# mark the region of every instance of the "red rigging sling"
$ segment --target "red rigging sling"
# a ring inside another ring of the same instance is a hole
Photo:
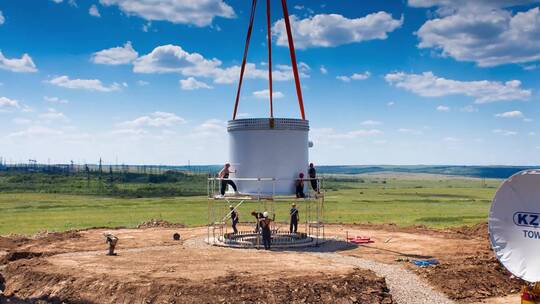
[[[281,0],[284,18],[284,21],[287,35],[293,73],[295,82],[295,86],[300,110],[302,120],[305,120],[305,116],[303,100],[297,63],[288,10],[286,0]],[[251,12],[244,51],[237,91],[233,115],[233,120],[235,120],[237,115],[238,107],[246,64],[248,51],[252,32],[253,26],[257,3],[257,0],[252,0]],[[267,19],[268,57],[269,98],[270,106],[270,118],[273,118],[273,94],[272,71],[272,59],[271,36],[271,19],[270,0],[266,0]]]

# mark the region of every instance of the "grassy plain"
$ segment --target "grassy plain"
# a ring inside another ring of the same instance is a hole
[[[486,221],[491,201],[501,180],[491,179],[486,180],[422,174],[376,174],[372,175],[333,175],[325,178],[325,185],[328,190],[325,203],[326,221],[334,223],[393,223],[405,226],[421,224],[432,227],[443,227],[473,224]],[[30,234],[45,230],[52,231],[59,231],[92,227],[132,227],[150,219],[161,219],[193,226],[207,224],[207,198],[203,196],[122,197],[107,195],[68,194],[58,193],[35,193],[27,189],[23,192],[0,192],[0,235],[9,233]],[[240,209],[241,222],[250,219],[249,212],[261,208],[257,203],[244,204]],[[275,208],[278,221],[285,221],[287,216],[288,203],[283,203]]]

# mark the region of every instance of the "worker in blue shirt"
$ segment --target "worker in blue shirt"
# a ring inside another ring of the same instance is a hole
[[[299,220],[299,212],[297,208],[295,202],[294,204],[293,202],[292,207],[290,210],[290,233],[297,233],[298,224]]]

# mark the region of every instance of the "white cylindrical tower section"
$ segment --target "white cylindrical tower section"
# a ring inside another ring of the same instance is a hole
[[[235,180],[240,193],[270,195],[274,194],[285,195],[295,193],[295,180],[302,171],[307,179],[307,170],[309,157],[308,152],[308,144],[309,123],[307,120],[278,118],[271,119],[267,118],[255,118],[253,119],[244,119],[232,120],[228,122],[228,129],[230,144],[230,162],[235,173],[231,173],[231,178],[274,178],[278,181],[255,181]]]

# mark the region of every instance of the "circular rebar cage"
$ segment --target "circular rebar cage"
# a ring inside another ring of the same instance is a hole
[[[324,198],[323,183],[321,179],[316,179],[318,183],[318,189],[306,193],[306,198],[298,198],[290,196],[276,195],[266,193],[262,195],[232,194],[220,195],[219,190],[220,178],[208,178],[208,234],[206,240],[208,244],[219,246],[239,248],[264,248],[262,236],[253,213],[268,212],[271,223],[271,248],[293,248],[315,246],[325,242],[324,207]],[[290,211],[289,206],[294,203],[300,215],[300,219],[295,230],[290,226]],[[240,213],[240,222],[233,226],[231,218],[232,210]],[[252,179],[258,182],[278,182],[278,179]]]
[[[255,233],[251,231],[241,231],[237,233],[227,233],[222,237],[223,243],[230,246],[249,247],[255,247],[262,244],[262,238],[260,233]],[[279,232],[273,229],[271,236],[272,241],[272,245],[276,246],[293,245],[308,244],[313,242],[313,237],[309,236],[305,233],[299,233]]]

